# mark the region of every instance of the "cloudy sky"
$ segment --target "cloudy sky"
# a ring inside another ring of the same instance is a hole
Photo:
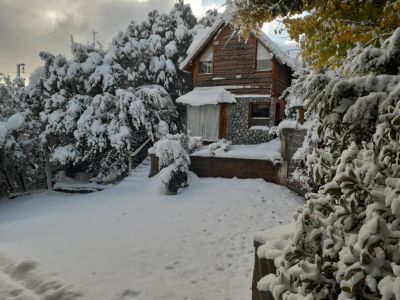
[[[71,33],[78,42],[86,42],[92,39],[91,33],[94,28],[98,33],[97,38],[106,46],[113,36],[120,30],[124,30],[132,19],[140,21],[145,19],[148,11],[155,9],[161,12],[168,12],[176,0],[0,0],[0,72],[15,76],[17,63],[26,63],[26,72],[28,77],[30,72],[41,63],[37,53],[44,50],[54,53],[68,54]],[[207,9],[221,7],[225,0],[186,0],[192,7],[195,16],[202,16]],[[293,48],[293,44],[284,40],[280,41],[287,48]],[[273,25],[265,27],[267,32],[273,33]]]

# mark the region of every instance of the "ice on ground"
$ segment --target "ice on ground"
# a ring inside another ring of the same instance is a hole
[[[48,274],[56,272],[83,294],[81,299],[98,300],[140,300],[223,299],[242,300],[251,298],[251,283],[254,259],[253,236],[255,232],[290,222],[292,214],[303,200],[284,187],[258,180],[199,178],[192,174],[189,188],[176,196],[165,196],[160,189],[160,177],[147,178],[148,166],[138,169],[121,183],[98,193],[83,195],[76,195],[48,192],[33,196],[0,202],[0,241],[2,252],[39,262],[42,270]],[[7,281],[1,273],[0,285]]]
[[[200,156],[207,157],[211,156],[227,158],[250,159],[263,160],[274,161],[278,161],[282,159],[281,154],[281,148],[280,139],[278,138],[266,143],[251,145],[232,145],[227,152],[220,151],[213,154],[206,147],[195,152],[190,156]]]

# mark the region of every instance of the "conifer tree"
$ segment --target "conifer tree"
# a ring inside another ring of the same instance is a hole
[[[276,275],[270,275],[259,285],[272,291],[276,299],[398,299],[400,295],[396,286],[399,279],[399,233],[397,188],[400,180],[398,168],[399,163],[400,77],[399,71],[400,32],[399,28],[381,47],[359,47],[353,50],[336,76],[325,74],[307,76],[297,85],[302,85],[304,89],[296,89],[297,93],[316,114],[319,122],[315,133],[319,136],[320,142],[308,157],[309,171],[317,184],[314,193],[308,194],[306,203],[297,218],[297,229],[290,244],[276,261],[278,268]]]

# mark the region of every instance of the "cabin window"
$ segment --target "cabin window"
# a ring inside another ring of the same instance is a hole
[[[195,106],[187,105],[187,126],[191,136],[201,136],[204,141],[214,141],[218,140],[219,134],[219,129],[220,105],[207,105]]]
[[[202,61],[204,62],[200,62],[200,73],[203,74],[211,74],[213,69],[213,62],[211,61]]]
[[[209,74],[213,73],[213,47],[211,44],[204,52],[200,57],[200,74]]]
[[[250,103],[249,112],[249,123],[250,127],[255,126],[269,126],[270,114],[270,104],[265,102],[259,102],[255,103]]]
[[[273,55],[259,42],[257,44],[257,50],[256,69],[258,71],[262,71],[271,70],[272,68],[272,59]]]

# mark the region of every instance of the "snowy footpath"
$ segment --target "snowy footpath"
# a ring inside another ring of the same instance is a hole
[[[253,262],[253,237],[256,232],[289,222],[296,208],[301,205],[302,199],[285,188],[259,180],[217,179],[200,179],[192,174],[189,188],[176,196],[166,196],[161,192],[159,178],[147,178],[149,164],[145,163],[121,183],[102,192],[85,195],[70,195],[52,192],[0,202],[0,300],[35,300],[40,299],[63,300],[87,299],[92,300],[158,300],[162,299],[181,300],[222,300],[226,299],[239,300],[250,299]]]

